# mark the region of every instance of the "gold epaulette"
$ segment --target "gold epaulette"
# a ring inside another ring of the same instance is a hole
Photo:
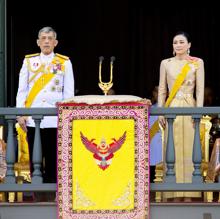
[[[40,55],[40,53],[36,53],[34,54],[30,54],[25,56],[25,58],[28,58],[38,56]]]
[[[57,56],[60,58],[65,60],[69,60],[69,57],[56,53],[56,57]]]

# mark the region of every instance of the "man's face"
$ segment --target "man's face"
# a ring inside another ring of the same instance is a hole
[[[42,32],[40,35],[38,41],[37,39],[37,44],[40,48],[42,53],[46,55],[48,55],[52,52],[53,52],[54,49],[58,43],[58,41],[56,40],[53,32],[49,32],[49,33]]]

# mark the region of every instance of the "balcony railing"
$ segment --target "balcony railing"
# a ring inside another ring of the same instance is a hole
[[[43,183],[42,174],[40,171],[40,166],[38,165],[42,163],[42,154],[40,153],[41,149],[40,133],[40,123],[44,115],[45,116],[52,116],[57,115],[57,108],[34,108],[30,109],[22,108],[0,108],[0,115],[5,121],[7,128],[7,140],[6,155],[7,169],[6,176],[4,182],[0,184],[0,191],[6,191],[10,192],[15,191],[19,192],[30,191],[39,191],[43,192],[50,191],[56,191],[56,183]],[[16,157],[16,144],[14,136],[15,136],[15,129],[14,129],[17,116],[21,116],[23,115],[27,116],[31,116],[35,122],[35,136],[33,150],[33,163],[34,171],[33,171],[31,183],[17,184],[15,174],[14,168],[14,164],[17,162]]]
[[[207,115],[211,116],[214,115],[220,118],[220,107],[207,107],[185,108],[153,108],[152,106],[151,110],[150,115],[163,115],[167,118],[168,124],[168,136],[166,148],[169,153],[166,153],[166,159],[167,168],[164,179],[162,183],[151,183],[150,187],[151,191],[220,191],[220,177],[218,177],[218,182],[206,183],[204,181],[201,171],[202,155],[202,151],[200,139],[200,121],[202,117]],[[175,170],[174,172],[175,158],[175,150],[173,136],[173,123],[175,118],[180,115],[185,116],[191,116],[194,121],[195,125],[194,142],[193,146],[192,159],[194,166],[194,170],[192,174],[192,183],[176,183]]]
[[[200,136],[200,120],[203,115],[217,115],[220,119],[220,107],[174,108],[162,108],[152,107],[149,114],[153,116],[158,115],[165,115],[168,122],[168,132],[167,151],[170,151],[166,156],[167,169],[163,183],[151,183],[150,187],[151,191],[220,191],[220,176],[218,182],[208,183],[204,183],[203,177],[200,170],[202,159]],[[57,108],[32,108],[28,109],[24,108],[0,108],[0,116],[5,122],[5,127],[7,127],[7,147],[6,151],[7,173],[4,182],[0,184],[0,191],[4,192],[8,191],[9,192],[40,191],[46,192],[47,191],[56,191],[56,184],[52,183],[43,183],[42,177],[39,173],[40,168],[38,164],[42,162],[42,156],[40,152],[41,145],[40,142],[40,123],[44,115],[45,116],[52,116],[57,115]],[[192,183],[176,183],[174,167],[175,163],[175,151],[173,137],[173,122],[177,115],[191,116],[195,124],[195,130],[193,150],[193,155],[192,159],[194,164],[194,170],[192,176]],[[17,162],[16,157],[15,131],[14,126],[16,121],[16,117],[21,115],[32,116],[36,124],[34,144],[33,155],[33,160],[38,162],[33,164],[35,172],[34,170],[31,183],[17,184],[14,169],[14,164]]]

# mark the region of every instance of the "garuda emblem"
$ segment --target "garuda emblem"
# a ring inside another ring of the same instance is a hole
[[[96,140],[94,139],[89,140],[88,138],[84,136],[82,132],[80,132],[81,140],[84,145],[86,148],[88,150],[93,153],[93,156],[96,161],[96,162],[101,169],[104,170],[109,167],[110,164],[115,152],[121,148],[126,139],[126,130],[121,137],[117,140],[114,138],[112,138],[113,142],[109,144],[108,145],[106,141],[103,137],[99,145],[93,142]]]

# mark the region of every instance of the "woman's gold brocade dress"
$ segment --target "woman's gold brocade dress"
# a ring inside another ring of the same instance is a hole
[[[173,127],[175,151],[175,163],[176,183],[188,183],[192,182],[192,175],[193,169],[192,156],[194,136],[194,127],[192,118],[189,116],[178,116],[174,121]],[[198,63],[197,67],[190,64],[191,69],[189,71],[184,81],[180,87],[177,93],[171,102],[169,107],[199,107],[203,106],[204,92],[204,65],[202,59],[198,59],[197,62]],[[160,71],[160,78],[158,96],[158,106],[162,107],[165,103],[166,99],[169,94],[178,75],[181,71],[183,67],[187,62],[187,60],[179,60],[174,57],[172,58],[166,59],[161,62]],[[200,197],[202,193],[198,192],[164,192],[164,198],[183,197]],[[164,152],[165,155],[165,149]]]

